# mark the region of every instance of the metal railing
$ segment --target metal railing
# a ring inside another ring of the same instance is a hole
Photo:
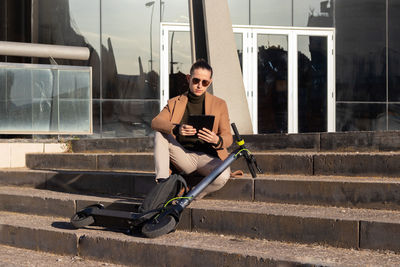
[[[5,134],[92,134],[92,72],[91,67],[27,64],[7,63],[0,63],[0,133]]]
[[[90,50],[86,47],[67,46],[55,45],[40,44],[28,43],[14,42],[0,41],[0,55],[9,56],[33,57],[52,58],[70,59],[77,60],[87,60],[90,55]]]
[[[37,64],[5,63],[0,63],[0,134],[93,134],[92,125],[92,67]],[[58,58],[80,60],[87,60],[89,56],[89,49],[85,47],[73,47],[50,45],[9,42],[0,42],[0,55],[12,56]]]

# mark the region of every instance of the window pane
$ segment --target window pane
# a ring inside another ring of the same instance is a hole
[[[266,1],[264,0],[251,0],[251,16],[250,20],[252,25],[278,26],[292,26],[292,0],[270,0]]]
[[[287,88],[288,72],[287,73],[288,65],[287,59],[288,53],[288,39],[286,35],[275,35],[259,34],[258,37],[258,107],[258,133],[278,133],[287,132],[288,120],[287,98],[288,92]]]
[[[250,24],[249,17],[249,1],[251,0],[228,0],[228,2],[232,24],[239,25],[246,25]]]
[[[57,132],[59,130],[58,111],[59,108],[58,103],[58,92],[59,88],[58,79],[59,70],[31,70],[32,80],[33,107],[32,108],[32,124],[33,130],[40,131],[44,131],[44,130]]]
[[[171,98],[181,94],[188,91],[188,85],[186,77],[186,74],[189,74],[191,66],[191,57],[190,32],[185,32],[169,31],[169,58],[168,56],[169,63],[169,97]]]
[[[340,103],[336,105],[336,130],[340,132],[343,131],[367,131],[386,130],[386,104],[362,104],[344,103]]]
[[[159,1],[154,1],[144,2],[140,1],[104,0],[102,2],[102,42],[103,48],[102,53],[103,75],[103,98],[108,99],[159,99],[159,26],[160,16]]]
[[[189,23],[189,17],[188,0],[178,0],[168,1],[162,0],[161,3],[161,21],[164,22],[174,22],[185,23]],[[153,2],[151,1],[146,1],[149,2]]]
[[[148,100],[146,101],[141,100],[137,101],[102,101],[102,114],[103,128],[102,137],[140,137],[147,136],[152,132],[151,125],[151,121],[159,112],[159,101],[152,101]]]
[[[385,14],[386,10],[385,1],[377,0],[338,0],[335,2],[336,10],[336,92],[337,100],[344,101],[386,101],[386,47],[385,27],[386,29]]]
[[[101,131],[100,120],[101,116],[100,111],[100,105],[101,101],[99,100],[92,100],[92,118],[93,130],[93,134],[88,137],[95,138],[100,138],[101,136]]]
[[[333,0],[294,0],[293,16],[294,18],[294,26],[307,27],[333,27]]]
[[[86,61],[76,60],[55,59],[59,65],[73,65],[92,66],[93,84],[93,98],[100,98],[100,0],[71,0],[67,1],[63,0],[41,0],[36,2],[38,3],[38,20],[33,22],[38,30],[38,43],[89,47],[90,51],[90,58]],[[48,59],[40,59],[39,62],[49,64]]]
[[[325,132],[327,129],[327,37],[315,36],[298,36],[298,124],[299,132]]]
[[[5,131],[32,131],[32,90],[31,85],[32,77],[32,73],[30,69],[11,69],[3,69],[0,73],[0,94],[1,92],[0,99],[0,130]]]
[[[242,71],[243,73],[243,34],[241,33],[234,33],[234,37],[236,45],[237,51],[238,56],[240,65]]]
[[[388,62],[389,67],[388,80],[388,86],[389,84],[388,93],[389,101],[400,101],[400,34],[400,1],[389,0],[389,6],[388,13],[389,11],[388,26],[389,31],[388,36],[389,37],[388,42],[389,49]],[[389,119],[390,122],[390,116]]]
[[[389,104],[388,107],[388,130],[400,130],[400,104]]]

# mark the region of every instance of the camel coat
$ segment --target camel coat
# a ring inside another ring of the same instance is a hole
[[[214,123],[212,131],[218,135],[221,136],[222,140],[218,147],[215,147],[219,157],[222,160],[226,159],[228,155],[227,148],[231,145],[233,140],[230,128],[230,123],[227,105],[225,101],[205,91],[205,115],[214,115],[215,117]],[[185,93],[169,100],[167,105],[163,109],[152,121],[151,126],[153,130],[168,134],[173,134],[173,130],[176,125],[180,124],[185,111],[188,100],[187,93]]]

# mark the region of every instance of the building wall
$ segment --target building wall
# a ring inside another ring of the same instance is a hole
[[[188,0],[159,1],[97,0],[3,0],[0,3],[0,40],[17,41],[31,41],[49,44],[89,46],[91,53],[89,60],[84,62],[60,60],[58,64],[89,65],[93,67],[93,107],[94,137],[126,137],[151,135],[150,121],[159,111],[160,40],[159,23],[164,22],[188,23]],[[400,2],[395,0],[228,0],[233,24],[249,25],[309,27],[334,27],[336,31],[336,119],[337,131],[367,130],[386,130],[399,129],[400,117],[400,34]],[[171,66],[177,76],[181,70],[178,64]],[[0,61],[11,61],[20,59],[0,57]],[[41,59],[39,63],[48,63],[48,59]]]

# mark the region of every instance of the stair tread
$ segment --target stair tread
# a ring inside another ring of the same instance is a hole
[[[392,266],[400,263],[400,255],[386,251],[382,252],[365,250],[357,251],[359,250],[346,249],[315,245],[306,245],[274,241],[260,240],[223,235],[179,231],[153,239],[149,239],[127,235],[123,233],[108,231],[89,229],[85,229],[73,230],[69,227],[68,220],[64,218],[19,214],[10,212],[0,212],[0,225],[8,225],[21,228],[32,229],[37,229],[54,232],[62,232],[75,235],[79,237],[83,236],[87,237],[98,238],[98,242],[107,242],[114,240],[124,242],[128,247],[130,243],[143,244],[149,244],[158,246],[177,247],[188,249],[211,251],[219,253],[250,256],[254,256],[258,258],[269,259],[284,261],[305,263],[319,265],[342,266]]]
[[[47,266],[56,267],[74,266],[93,267],[103,266],[114,267],[123,267],[127,265],[122,265],[91,260],[88,260],[78,256],[74,255],[70,255],[68,256],[55,254],[27,249],[12,247],[4,245],[0,245],[0,266],[17,267],[35,266],[36,267],[49,267]]]
[[[26,187],[4,186],[0,186],[0,195],[24,196],[31,197],[37,197],[49,200],[53,199],[64,200],[79,200],[83,201],[106,202],[112,202],[117,201],[121,203],[126,201],[128,203],[137,203],[137,198],[129,198],[125,197],[123,198],[116,196],[100,196],[81,194],[76,194],[60,192],[49,190]]]
[[[258,155],[300,155],[298,156],[305,155],[311,155],[309,156],[316,155],[399,155],[400,151],[255,151],[251,154]],[[29,155],[57,155],[80,156],[90,156],[90,157],[98,155],[102,156],[105,155],[110,156],[119,155],[123,155],[127,156],[132,155],[153,155],[153,152],[92,152],[90,153],[84,152],[64,153],[66,152],[46,153],[41,153],[38,152],[34,153],[26,153]]]
[[[251,213],[262,214],[267,214],[279,216],[289,216],[315,218],[335,219],[344,220],[358,220],[379,222],[392,223],[400,223],[400,211],[388,210],[379,210],[355,208],[347,208],[328,206],[305,205],[301,204],[285,204],[279,203],[257,202],[236,201],[222,200],[202,200],[200,201],[195,201],[191,204],[191,208],[210,210]]]
[[[257,174],[257,178],[252,178],[249,173],[245,173],[243,176],[235,177],[231,177],[231,179],[262,180],[272,180],[307,181],[314,182],[312,181],[325,182],[341,182],[350,183],[354,182],[361,183],[383,183],[400,184],[400,177],[392,176],[388,177],[354,176],[330,175],[312,175],[290,174]],[[133,175],[137,174],[153,176],[155,175],[155,171],[127,170],[83,170],[75,169],[77,170],[65,169],[67,170],[59,169],[44,170],[38,169],[31,169],[26,167],[24,168],[0,168],[0,173],[24,172],[43,173],[55,173],[59,172],[68,173],[75,173],[79,172],[86,173],[113,174],[129,174]]]
[[[189,207],[192,209],[198,209],[243,213],[265,214],[279,216],[290,216],[312,218],[323,218],[328,219],[368,221],[399,224],[400,220],[400,211],[390,210],[381,210],[354,208],[347,208],[328,206],[322,206],[295,204],[288,204],[261,202],[238,201],[226,200],[217,200],[204,199],[193,201]],[[0,194],[5,195],[35,197],[44,198],[49,200],[53,199],[66,200],[75,200],[111,203],[113,202],[137,204],[138,199],[133,199],[98,196],[91,196],[79,194],[72,194],[32,188],[27,188],[7,186],[0,186]]]
[[[131,175],[138,174],[144,174],[155,175],[155,171],[135,170],[94,170],[66,169],[62,169],[58,168],[52,169],[33,169],[25,167],[20,167],[22,168],[0,168],[0,173],[22,173],[26,172],[41,173],[53,173],[53,174],[58,172],[69,173],[75,173],[79,172],[86,173],[90,173],[111,174],[116,174],[120,173],[125,174],[133,174]]]

